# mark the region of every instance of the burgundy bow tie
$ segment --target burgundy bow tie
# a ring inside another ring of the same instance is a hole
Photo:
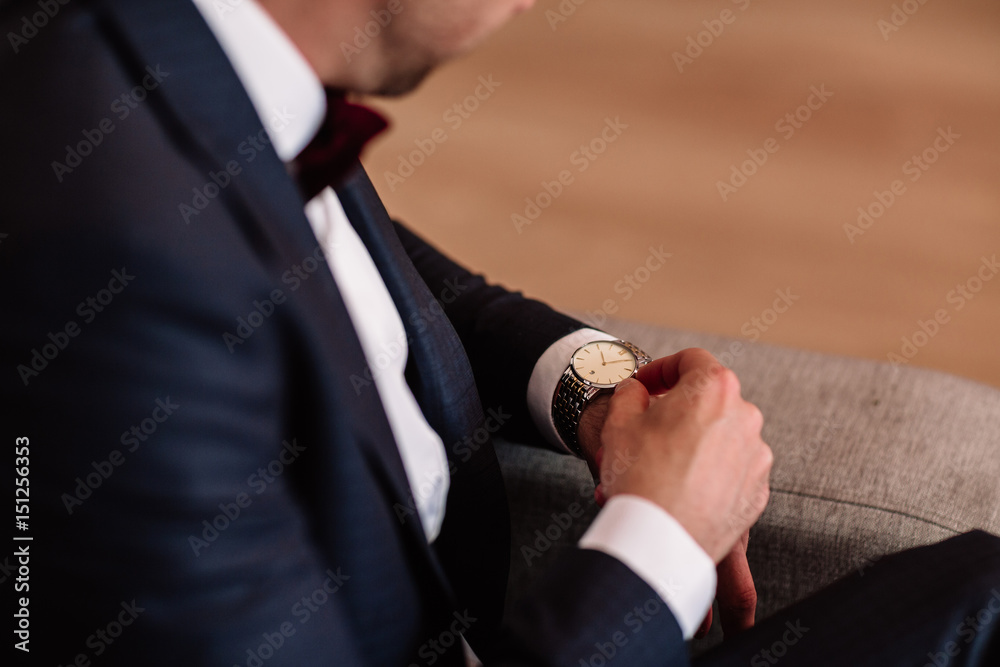
[[[326,116],[317,134],[295,160],[299,185],[308,201],[328,186],[336,185],[356,162],[364,145],[389,125],[384,118],[369,108],[347,102],[343,91],[326,88],[327,108]]]

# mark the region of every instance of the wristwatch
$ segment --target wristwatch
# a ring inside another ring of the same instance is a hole
[[[650,362],[652,358],[635,345],[622,340],[588,342],[574,352],[556,387],[552,404],[552,417],[558,433],[563,441],[572,452],[582,457],[583,453],[578,441],[577,433],[583,409],[597,396],[612,392],[620,382],[635,375],[638,368]]]

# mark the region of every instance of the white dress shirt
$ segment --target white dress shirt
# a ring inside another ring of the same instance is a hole
[[[328,187],[304,206],[306,215],[321,246],[359,338],[397,445],[427,539],[432,542],[441,530],[449,485],[448,465],[443,442],[426,421],[403,376],[408,352],[404,326],[384,283],[366,249],[347,218],[334,191]],[[194,0],[236,71],[268,133],[279,158],[288,163],[310,142],[325,116],[325,98],[321,82],[289,38],[255,0],[232,5],[205,0]],[[627,565],[659,594],[677,619],[686,638],[691,637],[711,604],[716,584],[714,562],[664,509],[642,498],[628,495],[611,498],[582,538],[578,546],[603,551]],[[582,329],[555,342],[536,363],[526,391],[533,421],[551,443],[565,450],[551,417],[551,404],[556,385],[575,350],[587,342],[615,338],[597,330]]]

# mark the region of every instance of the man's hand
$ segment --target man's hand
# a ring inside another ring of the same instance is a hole
[[[594,496],[599,504],[617,493],[632,493],[655,501],[672,514],[717,563],[719,608],[723,630],[727,635],[753,626],[757,595],[746,557],[748,530],[767,504],[771,449],[759,438],[762,419],[758,409],[740,398],[738,380],[705,350],[690,349],[652,362],[638,371],[638,382],[623,383],[613,398],[600,397],[584,410],[578,434],[586,459],[599,482]],[[712,624],[711,609],[696,637],[705,635]],[[633,461],[624,471],[621,463]]]
[[[772,462],[772,451],[759,437],[763,418],[758,409],[741,398],[738,378],[707,352],[699,349],[690,349],[656,360],[640,369],[636,378],[622,382],[610,400],[601,438],[602,447],[601,486],[605,498],[620,494],[635,494],[659,504],[679,522],[716,563],[720,563],[763,511],[769,497],[768,478]],[[612,462],[625,460],[634,463],[612,472]],[[652,401],[651,394],[663,396]]]

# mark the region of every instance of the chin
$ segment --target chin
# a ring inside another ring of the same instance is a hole
[[[373,92],[374,94],[391,97],[404,95],[413,91],[418,87],[434,68],[431,64],[418,69],[409,69],[405,71],[391,73]]]

